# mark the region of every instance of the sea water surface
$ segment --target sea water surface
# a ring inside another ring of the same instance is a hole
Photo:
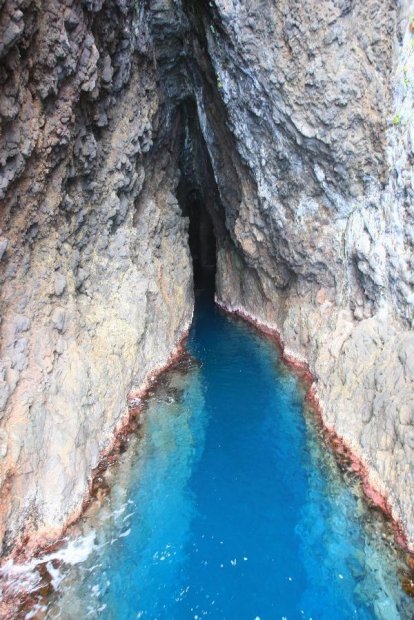
[[[166,373],[143,412],[140,432],[131,438],[128,450],[106,475],[110,491],[101,506],[86,517],[77,538],[68,542],[69,549],[83,561],[59,562],[50,558],[47,564],[56,592],[41,609],[48,618],[152,619],[288,620],[413,619],[414,604],[400,589],[400,560],[389,531],[376,512],[368,509],[352,476],[343,474],[319,435],[317,423],[303,412],[304,393],[297,379],[280,363],[275,346],[242,321],[229,318],[211,304],[199,301],[187,348],[196,361]],[[86,544],[88,548],[87,560],[81,554]]]

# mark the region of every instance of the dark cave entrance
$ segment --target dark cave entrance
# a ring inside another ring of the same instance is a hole
[[[193,266],[194,286],[195,292],[202,290],[214,295],[215,285],[216,261],[216,240],[213,221],[203,202],[199,189],[194,188],[187,192],[186,196],[181,198],[181,207],[184,215],[189,216],[189,246],[192,258]]]
[[[181,103],[178,109],[180,130],[179,149],[179,159],[180,181],[178,187],[177,196],[183,215],[189,218],[189,247],[192,257],[194,281],[194,289],[196,293],[202,291],[214,297],[215,287],[216,263],[217,250],[224,232],[224,222],[223,211],[208,151],[200,128],[196,105],[192,99],[188,98]]]

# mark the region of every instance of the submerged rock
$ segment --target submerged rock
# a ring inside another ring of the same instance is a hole
[[[405,593],[414,598],[414,580],[411,575],[407,575],[402,578],[401,583],[402,587],[405,592]]]

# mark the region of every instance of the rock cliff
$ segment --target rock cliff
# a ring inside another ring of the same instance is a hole
[[[408,0],[305,0],[213,0],[209,3],[180,0],[52,0],[3,0],[0,4],[0,110],[2,126],[0,154],[0,275],[1,279],[0,454],[3,553],[9,552],[25,533],[54,534],[79,511],[92,470],[126,412],[127,392],[143,388],[151,372],[165,363],[190,324],[193,304],[192,270],[184,205],[185,195],[196,188],[213,220],[217,245],[216,296],[224,306],[238,310],[279,331],[289,351],[310,364],[324,420],[366,465],[371,485],[388,499],[394,517],[403,524],[409,543],[414,546],[414,505],[410,491],[414,482],[414,382],[413,177],[414,138],[413,129],[414,39]]]
[[[77,514],[87,491],[90,474],[127,410],[127,392],[143,387],[150,372],[165,364],[191,322],[193,301],[191,261],[187,241],[187,227],[174,194],[178,182],[174,130],[162,107],[144,14],[132,2],[60,2],[2,3],[2,125],[1,293],[2,297],[1,426],[1,535],[4,553],[27,531],[37,530],[39,535],[58,532],[67,519]]]
[[[413,219],[413,105],[414,51],[408,3],[336,1],[322,4],[289,2],[250,4],[239,8],[236,16],[234,3],[217,2],[213,14],[224,35],[210,29],[209,44],[236,149],[249,174],[244,176],[244,194],[229,226],[233,243],[219,250],[218,298],[227,308],[240,310],[279,332],[293,357],[307,360],[317,383],[317,393],[325,425],[336,432],[366,467],[369,484],[387,500],[394,518],[402,524],[411,547],[414,543],[414,507],[410,490],[414,485],[413,440],[413,393],[414,365],[412,247]]]

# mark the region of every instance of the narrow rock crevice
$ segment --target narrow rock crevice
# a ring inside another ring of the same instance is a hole
[[[183,189],[183,197],[180,202],[182,209],[184,215],[189,218],[189,246],[192,258],[194,285],[195,292],[202,291],[207,291],[214,296],[215,286],[216,258],[216,240],[213,223],[211,217],[204,204],[200,193],[197,188],[187,188],[187,191]]]
[[[177,189],[177,198],[182,210],[183,215],[189,219],[189,246],[192,257],[194,284],[195,290],[205,289],[214,295],[215,287],[216,260],[217,248],[227,234],[224,221],[224,212],[214,175],[208,151],[200,127],[195,100],[188,98],[181,103],[178,110],[181,125],[179,158],[178,163],[180,179]]]

